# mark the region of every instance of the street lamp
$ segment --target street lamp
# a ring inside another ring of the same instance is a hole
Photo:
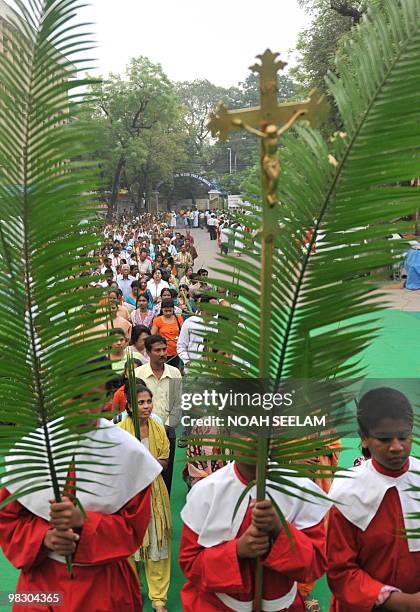
[[[229,174],[232,174],[232,149],[229,147],[226,148],[229,150]]]

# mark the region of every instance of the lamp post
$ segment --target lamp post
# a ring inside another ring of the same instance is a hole
[[[229,174],[232,174],[232,151],[231,147],[227,147],[227,148],[229,151]]]

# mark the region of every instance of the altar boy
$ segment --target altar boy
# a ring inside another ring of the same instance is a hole
[[[326,570],[324,522],[323,518],[329,507],[328,502],[286,486],[290,492],[302,496],[304,500],[270,489],[270,493],[286,517],[291,537],[286,532],[270,500],[255,502],[255,487],[245,496],[233,521],[234,508],[249,482],[255,479],[255,466],[235,460],[195,485],[189,493],[186,504],[181,514],[184,524],[180,552],[180,564],[187,581],[181,593],[184,612],[199,610],[203,612],[242,610],[252,612],[253,606],[256,559],[260,558],[264,571],[263,609],[275,612],[282,610],[301,611],[305,609],[303,601],[297,590],[297,582],[307,582],[318,579]],[[321,490],[308,479],[296,478],[295,482],[309,490],[322,494]]]
[[[98,612],[120,611],[139,612],[142,608],[139,580],[127,558],[136,551],[148,528],[151,510],[150,485],[163,469],[138,440],[105,419],[97,418],[102,409],[101,404],[93,404],[86,417],[90,422],[91,430],[68,467],[67,486],[80,484],[85,490],[77,495],[86,513],[85,517],[69,496],[64,496],[61,503],[55,503],[52,488],[46,488],[26,494],[17,501],[12,501],[0,510],[0,546],[10,562],[21,571],[16,592],[40,593],[38,601],[13,607],[20,612],[35,612],[58,610],[62,612],[79,612],[83,610]],[[12,453],[8,457],[3,482],[4,488],[0,492],[0,503],[22,486],[23,482],[13,483],[8,473],[13,469],[13,460],[23,458]],[[61,593],[62,601],[55,606],[52,599],[41,599],[48,593]],[[105,385],[100,385],[84,395],[96,396],[104,391]],[[36,434],[39,441],[39,450],[46,447],[41,428]],[[65,556],[72,556],[73,574],[68,573]],[[52,447],[54,451],[54,423],[50,423]],[[39,485],[47,477],[37,477],[36,481]],[[36,473],[29,483],[35,487]],[[87,477],[91,483],[83,482]]]
[[[330,610],[334,612],[366,612],[379,608],[392,611],[407,612],[420,610],[420,532],[414,540],[403,536],[407,529],[420,529],[420,521],[410,514],[420,512],[419,494],[409,490],[413,487],[420,488],[420,461],[410,456],[412,442],[413,412],[408,399],[400,392],[390,388],[379,388],[366,393],[359,403],[357,417],[364,455],[369,459],[348,473],[343,473],[349,477],[335,479],[329,494],[336,506],[330,512],[327,553],[328,557],[328,581],[333,594]]]

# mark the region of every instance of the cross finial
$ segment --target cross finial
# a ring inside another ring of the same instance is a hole
[[[261,60],[261,64],[256,63],[249,69],[260,75],[260,94],[262,118],[268,123],[274,122],[274,115],[278,102],[278,72],[284,69],[287,63],[277,59],[280,55],[277,53],[272,53],[269,48],[263,54],[256,57]]]
[[[278,72],[284,68],[287,64],[278,58],[279,54],[267,49],[263,54],[256,56],[262,62],[254,64],[250,69],[260,75],[260,107],[238,110],[230,110],[221,102],[211,115],[208,124],[213,137],[217,137],[222,141],[226,141],[229,137],[230,133],[243,127],[247,126],[251,128],[264,130],[267,125],[274,125],[280,127],[289,124],[290,120],[297,116],[306,118],[314,127],[319,123],[320,115],[324,114],[328,107],[324,97],[315,90],[311,92],[309,99],[302,103],[294,102],[278,104]]]
[[[279,57],[279,53],[274,53],[268,48],[264,53],[256,56],[257,58],[261,60],[261,64],[256,63],[249,68],[254,72],[259,73],[262,78],[264,70],[268,68],[272,68],[277,75],[277,72],[283,69],[287,66],[287,63],[276,59]]]

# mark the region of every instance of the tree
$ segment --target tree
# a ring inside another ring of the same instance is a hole
[[[135,141],[143,138],[146,134],[162,125],[166,127],[177,120],[179,115],[179,107],[173,86],[162,70],[161,66],[144,57],[139,57],[131,60],[127,68],[124,78],[120,75],[111,75],[109,80],[93,87],[93,92],[98,101],[95,109],[94,118],[104,129],[106,146],[103,155],[105,160],[104,175],[110,178],[111,195],[108,210],[109,217],[113,214],[121,182],[129,157],[133,159],[134,151],[139,151],[139,143]]]
[[[361,8],[360,3],[356,2],[351,3],[345,0],[330,0],[330,4],[331,8],[339,14],[346,17],[351,17],[353,23],[356,24],[360,22],[362,16],[362,12]]]
[[[307,89],[317,87],[326,91],[324,79],[328,71],[335,71],[335,57],[339,48],[340,42],[351,30],[354,20],[349,16],[344,16],[331,8],[330,0],[300,0],[299,2],[313,17],[310,26],[299,34],[296,48],[299,54],[299,61],[297,66],[291,70],[292,75]]]
[[[193,155],[197,155],[202,159],[204,146],[208,139],[209,131],[207,127],[208,116],[218,103],[225,98],[228,90],[217,86],[207,80],[196,80],[191,82],[187,81],[178,83],[176,86],[177,93],[184,107],[185,116],[185,120],[189,130],[190,141],[192,146],[190,153]]]
[[[246,132],[234,132],[227,143],[216,142],[214,147],[212,171],[219,175],[230,171],[244,173],[255,165],[259,156],[259,152],[255,145],[255,138]],[[260,92],[258,79],[256,73],[250,73],[244,81],[238,83],[238,87],[229,89],[224,99],[225,104],[231,108],[244,108],[258,106],[260,102]],[[298,97],[298,86],[289,75],[281,74],[278,78],[278,94],[279,100],[292,99]],[[242,184],[242,176],[238,179],[227,181],[236,185]],[[230,169],[229,160],[233,161]]]
[[[326,91],[324,78],[329,71],[336,72],[335,59],[336,55],[340,53],[340,49],[354,26],[360,23],[369,7],[381,6],[385,0],[298,0],[299,4],[313,17],[311,25],[300,33],[296,48],[300,56],[298,66],[291,70],[291,75],[306,88],[318,87]]]
[[[125,181],[133,197],[135,204],[135,212],[140,213],[141,209],[140,204],[144,195],[147,208],[150,201],[151,193],[161,182],[172,181],[173,175],[177,167],[185,158],[186,138],[185,127],[182,121],[181,122],[164,126],[160,123],[141,138],[133,140],[128,150],[125,173]]]
[[[190,82],[182,82],[177,85],[177,90],[184,107],[185,119],[189,132],[189,137],[187,147],[188,152],[185,164],[188,168],[203,173],[207,173],[211,176],[219,176],[225,173],[243,172],[254,165],[258,157],[252,137],[247,134],[234,133],[228,143],[215,142],[211,139],[207,125],[211,112],[215,109],[219,102],[223,102],[231,108],[239,108],[259,105],[260,95],[258,83],[256,75],[250,74],[244,81],[239,83],[236,87],[224,88],[217,86],[207,80],[197,80]],[[298,88],[295,82],[286,75],[280,75],[278,80],[279,98],[284,99],[296,96]]]
[[[238,86],[239,92],[237,103],[232,106],[235,108],[245,106],[257,106],[260,102],[260,94],[258,76],[254,73],[250,73],[244,81],[240,82]],[[297,97],[298,93],[298,87],[295,81],[291,77],[286,74],[279,74],[277,84],[279,98],[284,100]]]

